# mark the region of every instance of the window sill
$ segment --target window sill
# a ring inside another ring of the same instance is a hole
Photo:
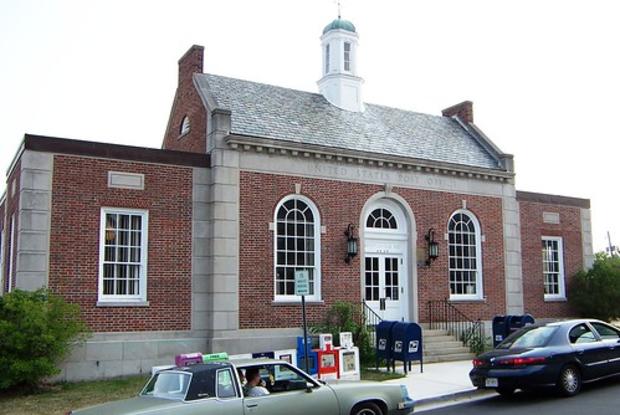
[[[456,297],[452,297],[447,301],[450,303],[468,303],[466,302],[475,303],[486,303],[487,301],[486,297],[466,297],[462,298]]]
[[[150,303],[147,301],[98,301],[96,304],[97,307],[150,307]]]
[[[545,297],[544,300],[544,302],[566,302],[568,301],[566,297]]]
[[[275,300],[271,302],[272,306],[300,306],[301,304],[301,300],[295,301],[297,300]],[[307,300],[305,301],[306,305],[320,305],[324,304],[324,300]]]

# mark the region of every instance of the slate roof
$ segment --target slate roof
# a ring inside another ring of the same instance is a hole
[[[498,160],[455,120],[447,117],[424,114],[373,104],[365,104],[365,112],[352,112],[341,109],[329,103],[321,94],[302,91],[210,74],[195,74],[196,83],[201,93],[215,99],[217,108],[231,110],[231,134],[235,134],[303,144],[317,145],[337,149],[353,150],[457,164],[481,168],[502,169]]]

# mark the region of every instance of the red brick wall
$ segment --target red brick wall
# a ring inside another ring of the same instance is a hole
[[[179,80],[162,146],[164,149],[202,153],[206,153],[206,111],[199,95],[193,83],[192,77],[194,73],[202,73],[204,47],[193,45],[179,61]],[[181,127],[182,121],[185,116],[189,117],[191,129],[189,133],[181,136]]]
[[[4,285],[5,278],[4,257],[3,257],[6,250],[6,246],[7,242],[6,233],[9,229],[5,229],[6,219],[5,221],[6,203],[6,198],[0,202],[0,233],[4,232],[0,237],[0,293],[3,293],[5,289],[5,283]]]
[[[272,305],[274,288],[273,253],[273,232],[268,230],[277,203],[285,196],[294,193],[296,183],[302,184],[301,193],[313,200],[320,212],[322,223],[328,231],[321,236],[322,293],[323,305],[310,304],[307,308],[309,320],[315,323],[336,300],[360,303],[360,254],[349,265],[344,262],[346,249],[344,231],[350,222],[358,226],[363,205],[372,195],[383,190],[383,186],[255,173],[242,171],[240,175],[240,321],[240,328],[292,327],[300,324],[301,314],[299,306]],[[490,319],[493,315],[505,313],[505,294],[501,199],[400,188],[394,188],[393,192],[405,198],[412,208],[416,220],[419,246],[425,246],[424,235],[431,226],[436,229],[441,255],[431,267],[418,267],[419,312],[421,321],[428,320],[427,303],[430,299],[439,300],[449,297],[447,246],[443,238],[450,215],[462,206],[462,199],[467,200],[467,207],[477,215],[487,240],[483,244],[483,270],[485,302],[456,303],[457,308],[474,318]]]
[[[530,313],[536,318],[552,318],[567,317],[576,315],[568,302],[544,302],[544,293],[543,270],[541,247],[541,236],[557,236],[563,239],[563,253],[565,280],[567,293],[574,274],[583,268],[583,260],[580,211],[579,207],[574,207],[523,201],[519,201],[521,229],[524,297],[525,311]],[[560,225],[548,224],[543,222],[543,212],[554,212],[560,214]]]
[[[72,156],[58,155],[54,157],[49,280],[50,288],[70,301],[80,305],[84,317],[94,332],[164,330],[190,330],[191,295],[192,169],[177,166],[118,161]],[[147,209],[149,213],[148,234],[147,298],[151,305],[147,307],[97,307],[98,291],[100,207]],[[145,174],[145,190],[107,188],[109,170]]]
[[[6,185],[6,195],[5,206],[6,212],[5,241],[6,245],[4,251],[4,265],[5,269],[3,271],[4,283],[2,288],[6,293],[9,275],[10,261],[13,263],[11,285],[13,289],[16,285],[15,272],[17,257],[17,250],[16,231],[18,228],[19,216],[18,218],[20,181],[21,165],[21,160],[18,160],[7,180]],[[10,229],[12,215],[14,215],[14,229]],[[9,246],[12,242],[12,258],[9,258]],[[15,193],[12,195],[13,183],[15,183]]]

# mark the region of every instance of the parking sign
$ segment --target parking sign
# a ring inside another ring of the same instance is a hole
[[[299,270],[295,272],[295,295],[301,296],[310,295],[309,284],[309,274],[308,270]]]

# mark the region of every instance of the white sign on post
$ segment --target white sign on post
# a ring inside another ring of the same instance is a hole
[[[309,278],[309,274],[308,270],[296,270],[295,273],[295,295],[302,296],[309,295],[310,293]]]

